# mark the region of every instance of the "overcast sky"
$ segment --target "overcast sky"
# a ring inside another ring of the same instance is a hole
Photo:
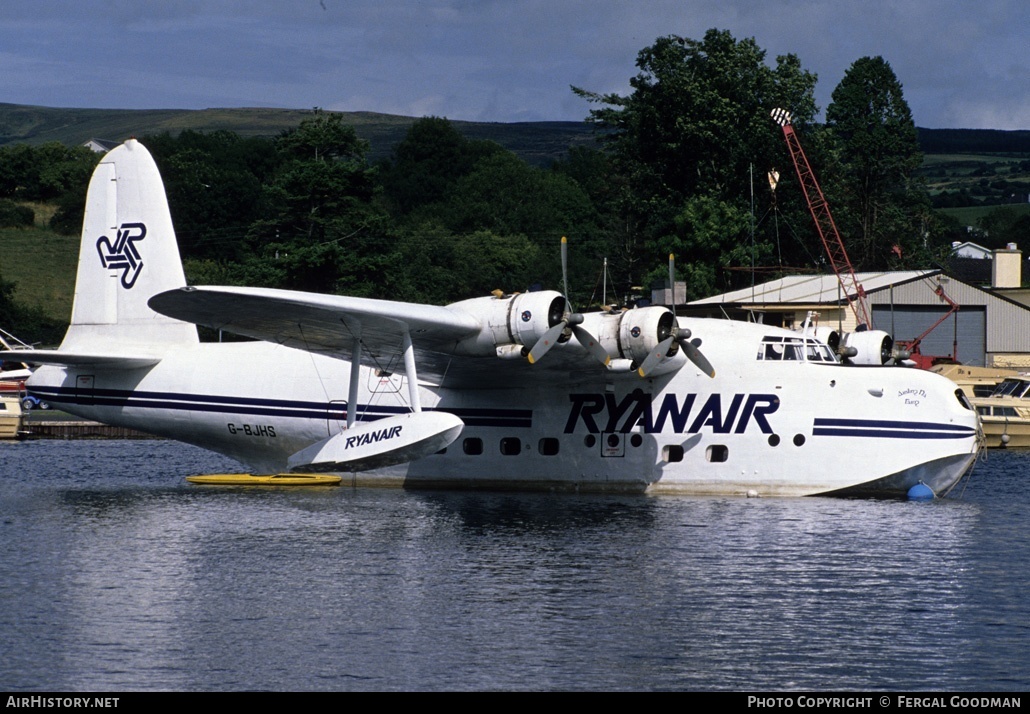
[[[665,34],[700,39],[710,27],[730,31],[737,40],[753,36],[772,64],[778,54],[795,53],[805,69],[818,74],[817,101],[822,111],[851,63],[864,56],[883,56],[898,76],[918,127],[1030,129],[1030,2],[1023,0],[483,0],[1,0],[0,5],[0,102],[58,107],[143,108],[272,107],[366,111],[480,121],[583,120],[591,107],[571,92],[570,84],[598,92],[628,93],[638,52]]]

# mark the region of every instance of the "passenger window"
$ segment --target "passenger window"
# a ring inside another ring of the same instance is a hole
[[[721,445],[712,445],[707,447],[706,452],[706,457],[707,461],[715,463],[724,462],[728,460],[728,447]]]
[[[477,438],[466,438],[463,442],[463,450],[466,455],[481,455],[483,452],[483,444],[481,439]]]
[[[519,455],[521,452],[521,439],[516,437],[507,437],[500,440],[500,454],[507,456]]]
[[[557,438],[551,438],[549,437],[540,439],[538,446],[539,454],[546,456],[553,456],[559,454],[559,442]]]
[[[681,462],[683,460],[684,452],[683,447],[679,445],[674,444],[670,445],[663,446],[663,460],[669,463]]]

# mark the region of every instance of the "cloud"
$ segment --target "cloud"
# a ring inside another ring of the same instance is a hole
[[[850,64],[864,56],[884,56],[899,76],[918,126],[1027,129],[1026,96],[1030,96],[1025,27],[1030,26],[1030,5],[1023,0],[980,0],[973,11],[962,0],[840,0],[781,0],[765,4],[746,0],[653,0],[643,3],[618,0],[305,0],[289,3],[272,0],[167,0],[159,4],[114,0],[102,6],[66,0],[7,0],[0,23],[0,88],[4,102],[121,108],[239,106],[321,107],[497,121],[533,119],[580,120],[590,107],[568,89],[572,84],[597,92],[628,93],[637,53],[663,34],[700,38],[711,27],[729,30],[736,38],[754,37],[771,62],[779,54],[796,53],[805,68],[818,74],[817,101],[823,109]]]

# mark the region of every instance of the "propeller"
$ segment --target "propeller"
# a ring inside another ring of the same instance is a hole
[[[701,352],[696,345],[690,342],[691,331],[684,327],[679,327],[677,320],[669,330],[669,335],[660,342],[649,354],[637,370],[640,377],[645,377],[653,371],[665,358],[674,344],[678,344],[684,351],[687,358],[704,373],[714,379],[715,373],[713,366]],[[669,280],[672,308],[675,313],[675,274],[674,255],[670,253],[669,258]]]
[[[567,238],[563,236],[561,240],[561,253],[563,288],[563,296],[565,300],[565,308],[562,319],[544,333],[529,352],[528,359],[530,363],[534,364],[542,358],[561,337],[566,330],[570,329],[580,343],[600,362],[606,366],[610,363],[610,357],[607,352],[593,336],[581,325],[585,317],[580,313],[572,312],[571,304],[568,298],[567,269]]]

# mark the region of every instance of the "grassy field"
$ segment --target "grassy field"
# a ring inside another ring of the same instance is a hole
[[[42,228],[0,228],[0,276],[16,285],[14,299],[28,306],[41,306],[49,316],[65,321],[70,318],[78,254],[79,240],[78,236],[64,236]]]
[[[971,226],[975,226],[979,225],[979,219],[1002,206],[976,206],[974,207],[967,207],[939,209],[941,213],[955,217],[962,225]],[[1030,203],[1022,203],[1018,204],[1009,204],[1004,207],[1013,209],[1019,213],[1024,214],[1030,214]]]
[[[70,317],[79,244],[79,236],[64,236],[46,228],[56,210],[56,205],[39,203],[27,203],[35,214],[35,228],[0,228],[0,277],[16,285],[14,296],[17,301],[29,306],[39,306],[51,317],[67,321]]]

